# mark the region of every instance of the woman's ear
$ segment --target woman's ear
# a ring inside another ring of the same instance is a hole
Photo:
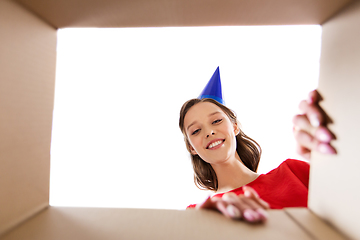
[[[237,123],[232,124],[234,125],[234,131],[236,137],[240,132],[240,129]]]
[[[189,148],[192,155],[197,155],[197,153],[193,147],[189,144]]]

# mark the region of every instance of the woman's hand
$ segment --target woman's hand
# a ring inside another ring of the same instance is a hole
[[[255,223],[262,222],[266,221],[268,216],[266,211],[263,209],[269,209],[269,204],[267,203],[259,197],[255,190],[247,186],[242,187],[244,191],[244,195],[237,195],[231,192],[225,194],[221,197],[215,197],[206,199],[203,203],[197,204],[196,209],[209,209],[216,210],[220,212],[229,218],[236,219],[243,219],[248,222]]]
[[[319,93],[315,90],[310,92],[307,100],[301,101],[299,107],[303,114],[296,115],[293,119],[294,129],[293,127],[294,136],[297,142],[297,152],[305,158],[310,160],[310,156],[312,151],[316,151],[327,154],[336,154],[336,150],[334,148],[330,143],[331,140],[335,139],[335,135],[327,128],[327,124],[332,123],[332,121],[320,106],[319,103],[322,99]]]

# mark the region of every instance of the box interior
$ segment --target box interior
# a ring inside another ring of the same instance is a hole
[[[331,126],[337,137],[336,145],[339,155],[332,157],[317,154],[312,160],[309,205],[310,209],[325,221],[331,224],[333,228],[351,238],[360,238],[360,231],[356,228],[359,194],[353,190],[359,188],[359,175],[357,171],[359,163],[356,158],[356,148],[357,124],[359,116],[357,109],[359,83],[357,79],[359,75],[358,61],[360,57],[359,42],[360,2],[347,0],[293,1],[231,1],[213,2],[193,1],[103,1],[97,0],[87,1],[3,0],[0,4],[0,33],[1,37],[0,52],[0,107],[1,132],[0,139],[0,174],[1,178],[0,203],[1,208],[0,223],[0,235],[9,232],[8,239],[13,239],[24,231],[30,239],[55,238],[71,231],[73,239],[77,236],[86,237],[76,230],[92,230],[99,228],[97,234],[119,236],[123,234],[111,220],[120,216],[124,223],[131,215],[138,216],[144,214],[146,223],[161,221],[162,217],[168,221],[149,231],[154,234],[171,234],[179,232],[176,221],[184,216],[194,216],[186,220],[181,220],[178,224],[196,225],[208,219],[207,213],[198,212],[171,212],[167,215],[160,210],[156,212],[141,210],[126,213],[127,210],[48,208],[51,129],[54,93],[56,58],[56,32],[58,28],[71,27],[123,27],[156,26],[179,26],[301,24],[323,24],[323,34],[319,89],[324,98],[323,106],[335,123]],[[272,212],[270,223],[256,229],[267,228],[264,236],[279,234],[275,224],[292,224],[280,216],[285,212]],[[180,230],[192,235],[197,232],[189,228]],[[256,236],[256,231],[245,230],[247,235]],[[20,227],[10,232],[12,228],[24,222]],[[239,223],[244,229],[253,227]],[[70,219],[76,219],[73,225],[69,226]],[[127,234],[139,232],[138,228]],[[297,231],[292,229],[289,236]],[[220,224],[215,220],[211,224]],[[230,222],[225,225],[236,224]]]

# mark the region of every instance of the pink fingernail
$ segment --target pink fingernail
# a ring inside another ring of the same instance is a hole
[[[318,151],[325,154],[333,154],[337,152],[330,146],[331,145],[325,143],[322,143],[318,145]]]
[[[256,210],[257,213],[261,216],[262,216],[263,219],[267,219],[268,217],[268,213],[263,209],[260,208]]]
[[[307,101],[310,105],[311,104],[313,103],[313,99],[309,96],[308,96]]]
[[[312,126],[314,127],[318,127],[320,124],[320,123],[316,115],[310,115],[309,118],[309,120]]]
[[[243,214],[245,219],[250,222],[258,221],[260,217],[258,213],[250,209],[246,209],[248,210],[245,210]]]
[[[233,218],[239,218],[241,217],[241,213],[240,212],[236,207],[232,205],[228,205],[227,207],[227,211],[229,215]]]
[[[251,196],[251,192],[247,190],[246,191],[245,189],[244,194],[246,197],[250,197]]]
[[[330,142],[331,141],[331,137],[323,132],[320,132],[318,136],[319,140],[323,142]]]
[[[243,214],[244,218],[248,221],[251,221],[251,223],[254,219],[253,215],[247,210],[245,210]]]

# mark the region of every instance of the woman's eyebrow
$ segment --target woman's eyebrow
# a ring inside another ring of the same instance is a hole
[[[220,111],[216,111],[208,115],[209,116],[216,115],[214,114],[221,113]]]
[[[187,128],[188,131],[190,127],[196,123],[196,121],[192,122]]]
[[[218,113],[220,113],[220,111],[216,111],[212,113],[211,113],[208,115],[209,117]],[[193,125],[198,121],[195,121],[191,123],[187,128],[187,130]]]

